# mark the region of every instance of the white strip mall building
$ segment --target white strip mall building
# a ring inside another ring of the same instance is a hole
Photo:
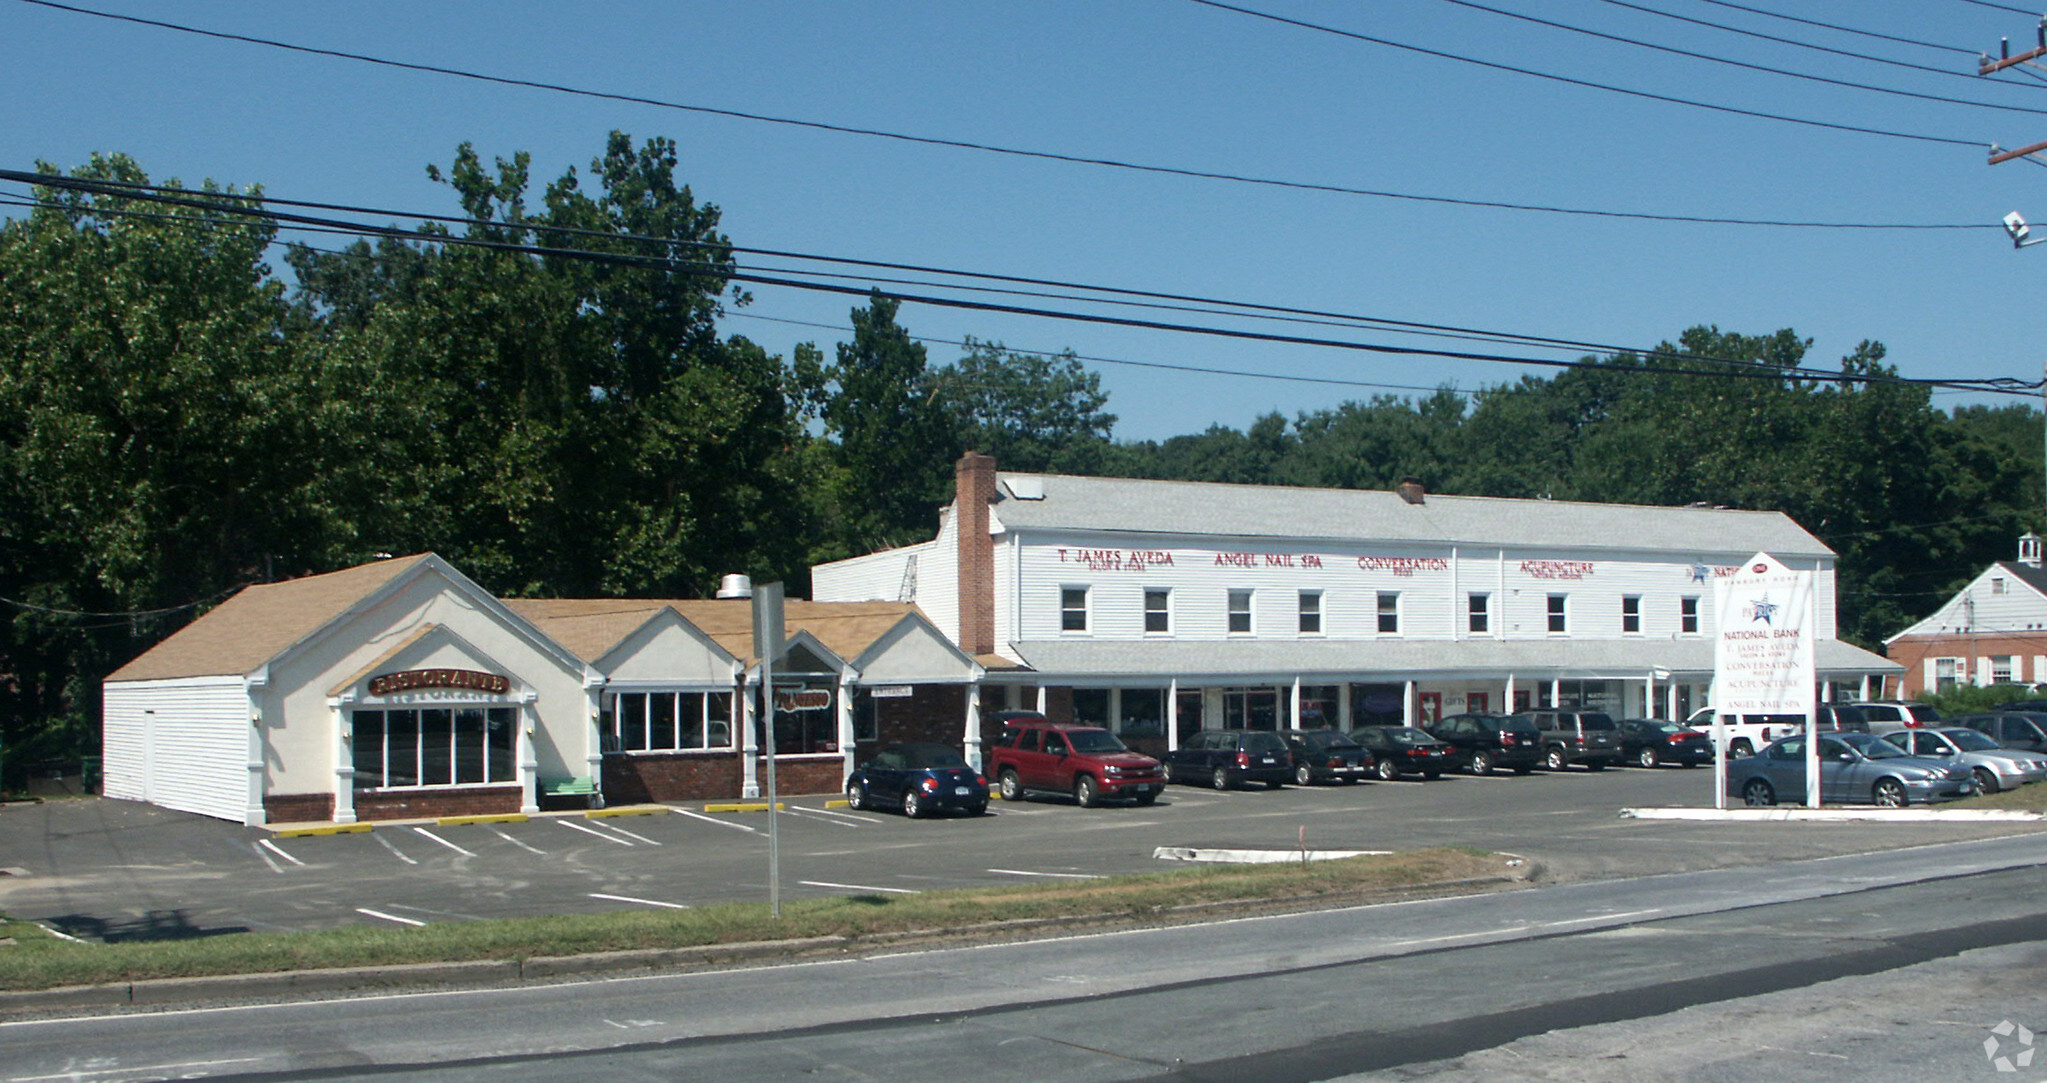
[[[885,600],[913,603],[986,666],[983,706],[1039,709],[1055,717],[1110,726],[1139,748],[1163,750],[1197,729],[1417,723],[1456,713],[1578,705],[1623,716],[1683,717],[1708,702],[1714,666],[1714,581],[1759,550],[1817,576],[1817,665],[1825,699],[1869,698],[1900,666],[1835,638],[1835,553],[1782,513],[1435,495],[1410,480],[1394,491],[1337,490],[1000,472],[988,456],[969,454],[957,464],[957,490],[932,541],[815,567],[812,592],[820,603]]]

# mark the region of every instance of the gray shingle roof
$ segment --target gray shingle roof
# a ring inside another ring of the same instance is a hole
[[[1328,541],[1447,543],[1519,548],[1665,550],[1689,555],[1724,554],[1740,559],[1762,550],[1780,557],[1831,557],[1834,551],[1781,512],[1774,512],[1437,495],[1429,494],[1421,505],[1409,504],[1395,492],[1011,473],[998,474],[1003,496],[994,507],[997,518],[1008,529],[1076,530],[1165,535],[1218,535]],[[1018,499],[1018,492],[1042,492],[1042,499]]]

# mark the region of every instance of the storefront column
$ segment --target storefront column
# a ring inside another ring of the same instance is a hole
[[[336,783],[333,822],[344,824],[357,822],[353,804],[354,775],[352,722],[347,705],[341,698],[328,699],[331,726],[336,738]]]
[[[981,734],[982,730],[980,692],[980,684],[976,682],[967,686],[966,704],[964,724],[963,748],[965,759],[977,772],[981,769],[983,762]]]
[[[854,674],[842,671],[839,678],[836,701],[836,719],[837,743],[842,755],[843,765],[843,776],[849,776],[856,766],[856,743],[853,728],[852,702],[854,694]],[[879,728],[878,707],[877,708],[877,733]]]
[[[1504,697],[1499,714],[1511,714],[1515,712],[1514,699],[1516,688],[1515,676],[1510,672],[1506,680],[1504,690]]]
[[[1552,678],[1549,705],[1553,710],[1562,708],[1561,699],[1561,678]]]
[[[1175,677],[1170,679],[1167,691],[1167,701],[1165,709],[1166,749],[1170,752],[1179,748],[1178,742],[1179,686],[1178,679]]]
[[[264,805],[264,789],[266,752],[265,720],[259,705],[261,695],[267,684],[267,676],[246,679],[245,685],[248,707],[249,727],[246,737],[246,765],[247,767],[244,826],[261,826],[266,823],[267,815]]]
[[[1417,721],[1417,683],[1411,679],[1404,683],[1403,708],[1403,724],[1410,727],[1415,726]]]
[[[515,756],[522,793],[521,812],[530,815],[538,812],[539,769],[535,736],[537,725],[537,691],[528,689],[520,694],[516,711],[518,721],[515,732]],[[596,740],[596,721],[592,719],[587,722],[590,740]],[[593,774],[593,785],[602,785],[599,776]]]
[[[1858,700],[1866,702],[1870,700],[1870,675],[1866,673],[1861,676]]]
[[[594,790],[591,805],[596,808],[605,808],[603,788],[603,755],[601,717],[604,678],[590,673],[585,680],[587,707],[586,743],[584,759],[587,775],[591,779]],[[537,754],[521,758],[535,760],[534,782],[525,788],[526,802],[534,807],[529,811],[538,811],[537,794]],[[522,696],[522,703],[537,704],[537,690],[529,689]],[[526,710],[538,710],[530,705]]]
[[[1653,672],[1645,678],[1644,696],[1641,714],[1645,717],[1653,717],[1656,713],[1656,679]]]
[[[1301,728],[1302,684],[1298,673],[1292,681],[1290,696],[1290,712],[1291,720],[1289,728],[1297,730]]]
[[[741,799],[757,799],[762,795],[758,778],[758,760],[759,744],[756,733],[757,710],[754,698],[754,687],[750,681],[742,681],[740,698],[741,710],[741,756],[742,776]]]
[[[1666,698],[1667,706],[1664,718],[1671,721],[1683,721],[1679,714],[1678,702],[1679,698],[1679,690],[1677,682],[1673,680],[1666,689]]]
[[[1339,725],[1346,732],[1353,728],[1353,710],[1351,696],[1351,685],[1348,681],[1338,685],[1339,693],[1338,697]]]
[[[1036,700],[1035,711],[1041,715],[1045,715],[1048,707],[1048,688],[1041,683],[1036,689]]]

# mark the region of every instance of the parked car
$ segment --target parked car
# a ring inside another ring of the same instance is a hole
[[[1452,746],[1451,759],[1473,775],[1488,775],[1503,767],[1524,775],[1530,773],[1541,759],[1541,731],[1525,718],[1486,714],[1461,714],[1447,717],[1424,727],[1428,733]]]
[[[1575,763],[1582,763],[1590,770],[1597,771],[1619,761],[1621,755],[1618,729],[1610,716],[1602,712],[1561,709],[1537,709],[1516,715],[1529,719],[1540,730],[1543,766],[1558,772]]]
[[[1689,767],[1713,761],[1713,753],[1709,737],[1706,733],[1674,722],[1658,719],[1622,719],[1617,722],[1621,748],[1622,762],[1652,768],[1667,762]]]
[[[1356,782],[1369,776],[1373,766],[1373,754],[1341,730],[1325,729],[1287,730],[1281,734],[1290,750],[1294,782],[1304,786],[1320,782]]]
[[[1804,716],[1787,714],[1724,714],[1717,717],[1723,728],[1723,739],[1729,760],[1755,755],[1758,749],[1779,738],[1802,733],[1805,725]],[[1687,718],[1686,725],[1707,734],[1710,744],[1716,718],[1714,708],[1706,707],[1697,710]]]
[[[1939,729],[1906,730],[1887,734],[1882,738],[1912,755],[1963,765],[1970,769],[1978,792],[1991,793],[2047,778],[2047,754],[2006,748],[1985,734],[1966,727],[1950,727]]]
[[[1268,788],[1278,788],[1294,774],[1292,760],[1286,741],[1276,732],[1243,730],[1204,730],[1190,736],[1179,748],[1166,752],[1164,759],[1165,781],[1192,784],[1209,784],[1220,791],[1253,782],[1261,782]]]
[[[1976,789],[1969,770],[1940,761],[1910,756],[1893,744],[1870,734],[1829,734],[1818,739],[1822,803],[1868,803],[1894,808],[1972,795]],[[1770,806],[1779,802],[1802,803],[1806,800],[1806,737],[1798,735],[1774,741],[1755,756],[1732,761],[1727,768],[1727,792],[1751,806]]]
[[[1441,777],[1452,747],[1418,727],[1392,725],[1358,727],[1349,732],[1352,739],[1372,753],[1376,775],[1383,780],[1392,781],[1406,774],[1418,774],[1432,780]]]
[[[1130,798],[1141,804],[1151,804],[1163,790],[1165,781],[1159,761],[1129,749],[1112,733],[1098,727],[1051,722],[1043,716],[1028,712],[1004,712],[996,717],[1004,725],[986,759],[985,771],[996,779],[998,794],[1006,801],[1020,800],[1028,792],[1070,793],[1082,807],[1094,807],[1104,798]]]
[[[1984,733],[2005,748],[2047,751],[2047,714],[2028,712],[2000,712],[1965,716],[1956,724]]]
[[[1997,706],[1996,711],[2000,713],[2023,713],[2034,714],[2047,713],[2047,700],[2034,699],[2008,702]]]
[[[1929,705],[1910,701],[1873,701],[1856,704],[1867,722],[1868,732],[1879,735],[1903,729],[1921,728],[1944,721],[1938,711]]]
[[[884,746],[851,772],[844,787],[851,807],[862,810],[895,807],[911,818],[952,810],[978,816],[986,812],[990,794],[985,777],[972,768],[957,749],[934,743],[913,743]]]
[[[1818,731],[1870,733],[1867,714],[1859,704],[1821,704],[1816,707],[1816,724]]]

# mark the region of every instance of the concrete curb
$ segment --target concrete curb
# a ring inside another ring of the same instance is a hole
[[[1244,849],[1187,847],[1157,847],[1153,854],[1154,859],[1199,862],[1263,864],[1344,859],[1363,856],[1382,856],[1393,852],[1380,850]]]
[[[1711,808],[1621,808],[1619,814],[1621,818],[1737,822],[1784,822],[1788,821],[1925,823],[1931,822],[1982,823],[2007,822],[2041,822],[2047,814],[2032,810],[1988,809],[1809,808],[1788,806],[1776,807],[1715,809]]]

